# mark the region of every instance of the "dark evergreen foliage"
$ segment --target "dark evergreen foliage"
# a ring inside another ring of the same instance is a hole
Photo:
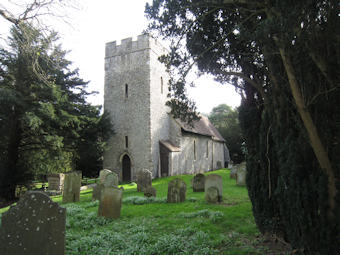
[[[163,36],[172,40],[170,55],[163,59],[170,69],[181,70],[172,72],[180,75],[179,89],[174,91],[174,95],[182,93],[186,75],[195,62],[200,71],[213,74],[218,81],[232,83],[240,92],[243,98],[240,110],[240,123],[246,143],[247,155],[247,184],[253,207],[254,217],[261,232],[273,234],[291,243],[297,254],[339,254],[340,240],[340,181],[340,145],[339,141],[340,123],[340,108],[336,106],[340,96],[340,48],[338,30],[340,26],[335,2],[327,0],[275,1],[225,0],[221,1],[155,0],[152,5],[146,5],[146,12],[150,19],[150,31],[157,31]],[[172,86],[176,89],[176,81],[172,80]]]
[[[100,170],[101,158],[101,153],[105,144],[103,139],[110,130],[107,117],[100,117],[100,107],[92,106],[86,102],[86,97],[91,94],[86,91],[87,83],[78,77],[78,71],[70,69],[70,62],[65,59],[66,52],[62,50],[56,43],[58,36],[54,33],[44,35],[29,24],[21,23],[12,29],[8,51],[1,47],[0,52],[1,63],[0,70],[0,162],[0,198],[8,200],[14,199],[16,185],[24,183],[35,178],[36,175],[52,172],[64,172],[70,170],[84,170],[85,175]]]

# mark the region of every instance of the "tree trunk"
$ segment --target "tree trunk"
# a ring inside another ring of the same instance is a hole
[[[288,77],[289,83],[294,100],[299,114],[307,131],[309,137],[310,143],[315,154],[319,164],[322,170],[324,171],[328,178],[328,191],[329,199],[328,201],[329,205],[328,216],[332,219],[334,216],[333,210],[335,206],[335,197],[337,192],[335,182],[335,177],[333,169],[327,153],[322,143],[316,127],[309,111],[300,92],[298,82],[295,76],[292,63],[290,58],[283,47],[279,46],[280,53],[286,73]]]

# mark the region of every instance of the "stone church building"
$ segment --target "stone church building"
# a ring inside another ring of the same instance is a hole
[[[104,156],[104,167],[115,171],[122,181],[131,181],[136,179],[136,174],[143,169],[149,169],[155,177],[198,173],[223,167],[225,161],[229,161],[229,154],[226,150],[225,142],[223,138],[206,117],[202,116],[192,127],[170,116],[168,107],[164,105],[167,100],[169,76],[163,64],[158,61],[158,57],[166,52],[165,48],[154,39],[146,35],[140,35],[136,42],[129,38],[122,40],[120,46],[114,41],[106,44],[105,61],[105,76],[104,109],[109,112],[113,123],[115,132],[109,142],[109,147]]]

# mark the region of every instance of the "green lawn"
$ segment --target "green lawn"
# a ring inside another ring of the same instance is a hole
[[[186,254],[265,254],[264,248],[259,248],[259,233],[255,225],[246,188],[236,186],[235,180],[229,178],[229,170],[218,170],[207,174],[215,173],[221,175],[223,179],[223,204],[207,204],[204,200],[204,192],[193,193],[190,183],[192,175],[187,175],[157,179],[152,182],[157,191],[157,199],[144,199],[142,193],[137,193],[135,184],[122,185],[124,189],[121,216],[118,220],[111,220],[97,217],[98,201],[92,202],[92,190],[88,190],[81,193],[81,201],[73,204],[62,204],[67,210],[66,237],[66,248],[67,254]],[[187,183],[186,201],[184,203],[172,204],[166,204],[167,183],[174,178],[181,178]],[[61,202],[61,196],[55,196],[54,201]],[[0,213],[7,209],[0,209]]]

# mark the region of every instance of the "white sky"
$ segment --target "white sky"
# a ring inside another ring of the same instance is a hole
[[[74,63],[74,67],[79,67],[80,77],[90,81],[89,90],[95,90],[100,93],[94,97],[88,99],[93,104],[103,104],[104,76],[104,57],[105,43],[116,40],[120,45],[120,40],[129,37],[135,38],[147,27],[147,20],[144,16],[144,9],[146,0],[77,0],[81,5],[78,10],[70,11],[69,12],[71,26],[61,22],[53,22],[53,27],[60,33],[60,42],[65,50],[71,50],[67,58]],[[196,101],[198,111],[204,113],[208,113],[217,105],[224,103],[234,107],[240,105],[240,97],[235,91],[233,86],[226,84],[222,85],[214,81],[211,77],[204,76],[196,80],[196,88],[188,88],[189,96]],[[0,25],[1,27],[4,21],[0,19]],[[29,0],[24,1],[29,2]]]

